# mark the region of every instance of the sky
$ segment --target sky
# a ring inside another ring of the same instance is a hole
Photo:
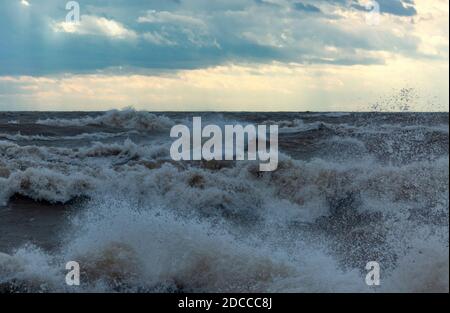
[[[449,97],[449,2],[445,0],[166,0],[79,0],[74,5],[65,0],[8,0],[0,2],[0,110],[53,110],[84,111],[131,107],[141,110],[160,111],[366,111],[378,110],[448,111]],[[77,20],[77,6],[80,14]]]

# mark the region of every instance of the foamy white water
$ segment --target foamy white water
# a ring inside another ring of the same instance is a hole
[[[58,135],[47,136],[37,133],[17,136],[16,130],[21,121],[12,124],[0,141],[0,201],[5,207],[18,196],[51,203],[74,203],[75,211],[67,216],[67,227],[56,236],[57,248],[49,250],[32,241],[23,243],[0,255],[0,289],[27,291],[190,291],[207,292],[226,291],[301,292],[448,291],[448,114],[425,115],[315,114],[304,115],[274,114],[208,115],[205,120],[226,122],[238,120],[255,123],[267,120],[280,125],[280,162],[277,172],[260,173],[256,162],[173,162],[169,156],[169,129],[184,115],[172,116],[125,110],[76,118],[54,117],[29,121],[38,128],[43,125]],[[65,286],[65,262],[77,260],[82,268],[84,283],[75,289]],[[382,285],[376,288],[365,286],[365,263],[376,260],[382,267]],[[77,127],[79,134],[63,135],[72,127]],[[98,127],[95,131],[85,132],[88,127]],[[110,127],[115,127],[115,133],[108,133]]]

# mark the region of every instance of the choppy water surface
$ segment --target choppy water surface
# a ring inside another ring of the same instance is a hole
[[[265,291],[269,292],[398,291],[448,291],[449,126],[447,113],[153,113],[125,110],[93,113],[0,113],[0,260],[0,291],[123,291],[176,292]],[[239,123],[278,124],[280,128],[280,163],[277,171],[261,173],[254,162],[173,162],[170,158],[170,128],[177,123],[190,124],[194,115],[201,115],[204,123],[223,125]],[[82,267],[82,286],[75,288],[65,286],[65,262],[77,260]],[[377,260],[382,266],[382,284],[376,290],[365,285],[365,264]]]

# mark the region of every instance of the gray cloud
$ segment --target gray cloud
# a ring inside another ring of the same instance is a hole
[[[404,1],[396,0],[377,0],[378,6],[379,4],[380,13],[390,14],[400,16],[413,16],[417,14],[417,12],[414,6],[414,0],[407,1],[403,0]],[[366,7],[359,4],[353,4],[353,7],[359,10],[366,11]]]
[[[42,75],[56,73],[82,73],[120,67],[160,70],[201,68],[231,62],[268,62],[329,63],[346,65],[359,64],[378,64],[384,61],[370,53],[381,50],[415,56],[418,43],[416,38],[396,35],[387,31],[356,32],[328,22],[331,17],[321,13],[321,3],[349,9],[366,10],[356,2],[349,6],[347,0],[309,1],[263,0],[173,0],[169,1],[143,0],[130,1],[120,0],[112,1],[86,0],[81,3],[81,14],[90,17],[89,31],[79,32],[55,32],[54,24],[63,22],[66,14],[64,1],[51,0],[31,1],[31,7],[22,8],[19,1],[1,1],[0,6],[0,75]],[[416,14],[412,1],[378,0],[383,13],[403,16]],[[109,32],[101,30],[102,25],[96,25],[96,17],[124,28],[123,36],[108,36]]]
[[[296,10],[303,11],[311,13],[321,13],[321,9],[313,5],[309,4],[305,4],[301,2],[297,2],[293,4],[293,5]]]

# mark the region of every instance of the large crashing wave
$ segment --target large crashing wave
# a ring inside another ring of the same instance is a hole
[[[294,159],[287,151],[280,155],[279,169],[275,172],[261,173],[254,162],[201,162],[183,163],[171,161],[169,157],[170,142],[138,144],[130,140],[112,143],[99,142],[85,147],[71,148],[21,145],[8,141],[0,141],[0,201],[6,204],[13,195],[22,195],[38,201],[65,203],[81,197],[89,200],[80,203],[80,213],[71,218],[69,230],[62,235],[60,249],[48,252],[32,244],[21,247],[10,255],[0,254],[0,290],[13,291],[75,291],[64,285],[64,263],[74,259],[81,264],[85,284],[78,291],[198,291],[202,292],[231,291],[315,292],[320,291],[448,291],[448,140],[448,128],[407,127],[406,131],[401,127],[389,138],[383,131],[377,138],[377,128],[373,125],[369,128],[313,122],[312,126],[295,120],[283,123],[287,135],[307,141],[312,136],[319,136],[312,145],[317,153],[324,144],[329,156],[318,154],[308,159]],[[366,262],[376,260],[382,264],[382,286],[376,290],[364,285],[364,269]],[[92,119],[105,120],[110,113]],[[347,157],[337,158],[337,153],[345,154],[349,150]],[[68,121],[58,123],[80,123],[79,119]],[[132,124],[122,121],[121,127]]]
[[[34,246],[26,246],[19,249],[12,255],[0,255],[0,289],[24,291],[80,291],[210,292],[371,292],[376,290],[364,286],[364,276],[357,269],[343,270],[339,263],[327,250],[308,245],[294,234],[286,238],[274,236],[270,237],[230,233],[224,224],[212,224],[196,219],[180,218],[164,209],[145,210],[130,201],[107,199],[91,203],[82,216],[73,221],[74,230],[67,235],[62,249],[52,253],[46,252]],[[410,239],[412,246],[400,254],[396,266],[382,272],[383,283],[379,291],[423,292],[448,291],[448,252],[441,238],[420,232]],[[64,285],[64,264],[69,260],[77,260],[82,266],[83,287],[71,288]]]

